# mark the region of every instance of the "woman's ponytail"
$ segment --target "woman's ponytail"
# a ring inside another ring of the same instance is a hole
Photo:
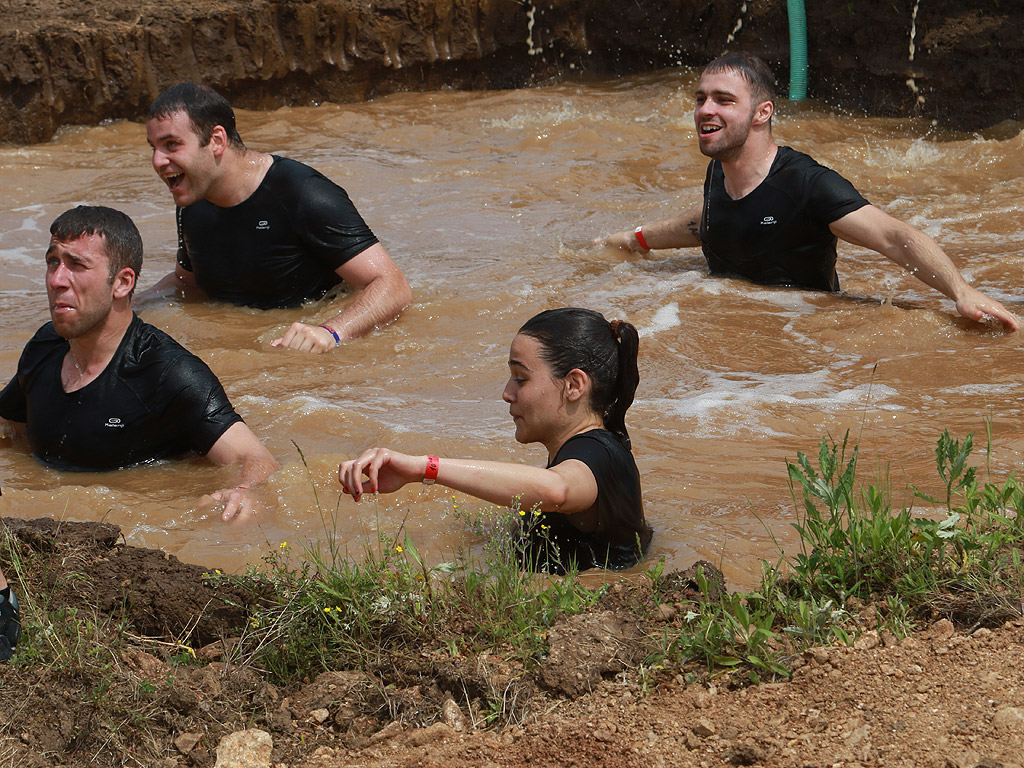
[[[624,421],[626,412],[633,402],[639,382],[638,361],[639,336],[636,327],[625,321],[611,321],[610,326],[618,344],[618,373],[614,390],[614,398],[603,415],[604,427],[615,434],[627,449],[631,449],[631,442]]]

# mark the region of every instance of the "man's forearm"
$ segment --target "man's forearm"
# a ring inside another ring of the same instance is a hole
[[[389,323],[397,318],[413,301],[413,294],[403,275],[399,271],[397,275],[380,276],[368,283],[342,312],[326,323],[337,333],[341,340],[358,338],[367,334],[377,327]]]
[[[692,210],[678,216],[643,225],[641,229],[641,234],[650,250],[687,247],[695,247],[701,245],[699,230],[699,208],[696,212]]]

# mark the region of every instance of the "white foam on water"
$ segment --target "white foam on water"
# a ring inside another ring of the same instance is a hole
[[[781,406],[802,412],[831,413],[847,410],[851,407],[866,406],[879,410],[898,411],[903,407],[886,401],[899,393],[893,388],[875,383],[836,390],[831,383],[828,369],[798,374],[714,374],[708,376],[708,385],[701,391],[680,393],[680,397],[645,399],[642,407],[654,407],[664,415],[670,415],[691,422],[678,425],[687,432],[692,430],[692,420],[699,423],[699,434],[707,436],[718,434],[732,435],[746,431],[758,434],[776,436],[780,433],[763,423],[762,418],[768,409]],[[669,423],[662,418],[661,424]]]
[[[650,322],[639,331],[640,337],[648,337],[658,332],[679,326],[681,322],[679,311],[679,306],[677,302],[672,302],[657,310]]]

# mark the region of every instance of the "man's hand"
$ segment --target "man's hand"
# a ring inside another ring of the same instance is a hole
[[[288,330],[283,336],[272,341],[272,346],[319,354],[332,351],[337,345],[335,338],[328,330],[320,326],[309,325],[301,322],[297,322],[292,324]]]
[[[222,520],[226,522],[233,520],[255,520],[257,509],[257,501],[249,488],[237,487],[232,489],[223,489],[201,497],[200,508],[208,508],[218,504],[224,504],[224,508],[221,513]]]
[[[1006,331],[1016,331],[1020,329],[1020,320],[999,302],[983,294],[971,286],[967,286],[961,293],[956,302],[956,307],[961,316],[970,320],[978,322],[982,321],[985,316],[991,316],[1000,322]]]

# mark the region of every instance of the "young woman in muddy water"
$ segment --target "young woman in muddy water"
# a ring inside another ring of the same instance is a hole
[[[503,393],[516,428],[515,437],[519,443],[540,442],[549,451],[546,468],[500,462],[407,455],[387,448],[374,448],[339,466],[339,481],[357,502],[362,498],[365,474],[370,492],[391,493],[411,482],[438,483],[499,505],[518,505],[524,513],[525,567],[561,574],[569,567],[623,569],[640,561],[653,535],[644,518],[639,475],[624,422],[625,413],[633,401],[639,378],[637,364],[638,334],[633,325],[622,321],[608,322],[600,313],[575,307],[544,311],[525,323],[511,343],[509,362],[510,376]]]

